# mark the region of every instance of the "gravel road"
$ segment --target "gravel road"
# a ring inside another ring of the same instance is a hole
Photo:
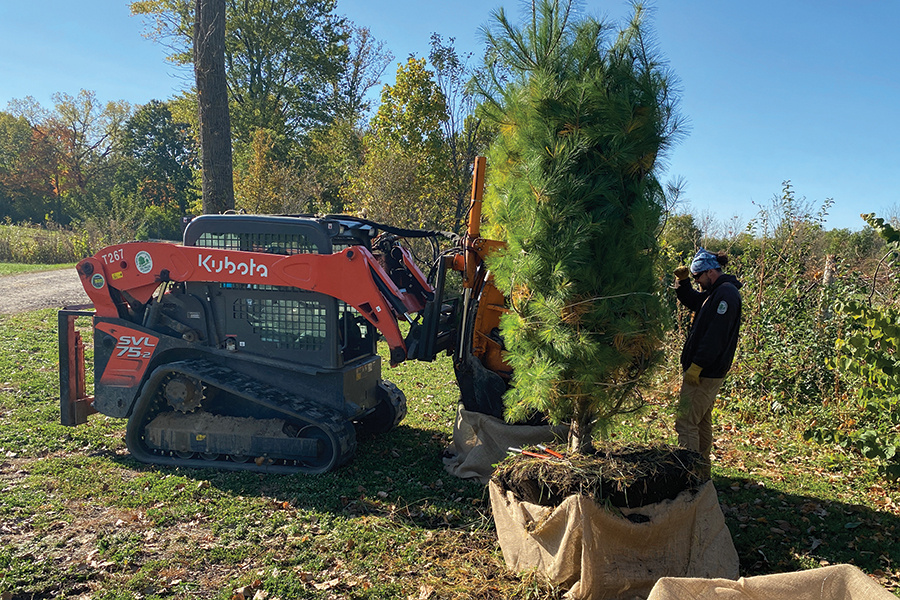
[[[4,276],[0,277],[0,314],[9,314],[47,308],[61,308],[69,306],[90,304],[90,300],[84,291],[79,277],[74,267],[65,269]]]

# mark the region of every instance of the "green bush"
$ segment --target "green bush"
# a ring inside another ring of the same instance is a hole
[[[862,282],[852,273],[837,276],[827,285],[823,280],[825,257],[820,252],[820,240],[830,200],[815,211],[803,200],[797,198],[789,181],[785,182],[782,195],[761,211],[747,228],[754,238],[730,264],[731,271],[745,284],[742,293],[744,299],[742,333],[735,364],[726,381],[726,393],[759,403],[767,410],[787,410],[798,405],[806,405],[835,394],[840,383],[836,373],[829,367],[841,323],[831,308],[835,298],[844,297],[860,286]]]
[[[900,309],[896,305],[898,265],[900,254],[900,232],[871,214],[864,216],[869,225],[887,241],[887,252],[875,273],[871,290],[866,294],[861,293],[837,305],[838,312],[845,320],[845,328],[835,342],[836,353],[831,363],[836,371],[858,383],[854,388],[855,403],[851,405],[851,411],[820,411],[819,420],[805,432],[805,437],[824,443],[834,443],[857,450],[865,457],[876,461],[882,474],[891,479],[900,479],[900,456],[897,451],[900,446]],[[883,265],[889,276],[881,294],[877,294],[878,272]]]

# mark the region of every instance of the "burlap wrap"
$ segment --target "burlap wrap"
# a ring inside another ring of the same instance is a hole
[[[659,580],[650,593],[648,600],[866,600],[896,600],[896,597],[853,565],[835,565],[813,570],[743,578],[736,581],[724,579],[663,578]]]
[[[461,404],[458,409],[453,434],[453,443],[445,453],[444,464],[447,471],[460,478],[475,478],[486,485],[494,471],[494,466],[506,456],[509,447],[520,447],[552,443],[556,436],[566,437],[567,427],[511,425],[493,416],[465,410]]]
[[[555,583],[568,587],[567,598],[596,600],[646,598],[661,576],[736,579],[738,575],[738,557],[711,481],[695,493],[683,492],[675,499],[635,509],[608,509],[583,496],[573,494],[556,507],[545,507],[520,501],[492,482],[490,488],[492,507],[500,544],[507,567],[517,571],[537,569]],[[644,515],[646,522],[634,522],[625,517],[630,514]]]

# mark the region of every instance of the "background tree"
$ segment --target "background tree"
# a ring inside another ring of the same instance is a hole
[[[176,239],[180,238],[182,217],[202,211],[195,176],[199,163],[195,141],[189,124],[175,120],[167,103],[154,100],[138,109],[125,126],[122,148],[127,160],[117,173],[116,184],[123,195],[131,195],[136,205],[142,213],[142,224],[136,235],[140,238],[151,237],[155,238]]]
[[[225,59],[229,94],[232,101],[234,137],[237,141],[249,144],[256,129],[268,129],[289,141],[317,126],[329,123],[342,105],[333,90],[335,82],[341,78],[347,66],[350,25],[334,13],[335,0],[225,0]],[[130,2],[131,12],[149,17],[150,27],[148,35],[172,48],[171,60],[182,65],[191,64],[195,57],[190,51],[194,19],[187,0],[146,0]],[[288,148],[278,148],[282,155],[287,155]]]
[[[234,208],[233,170],[230,120],[225,68],[225,0],[196,0],[196,25],[194,31],[194,69],[198,93],[200,142],[202,159],[202,193],[204,213],[217,213]]]
[[[307,212],[340,213],[345,211],[345,193],[351,180],[356,176],[363,163],[363,138],[365,134],[365,120],[371,105],[368,95],[369,90],[378,83],[393,55],[363,27],[351,27],[348,62],[340,78],[333,83],[334,102],[337,109],[335,118],[329,124],[313,129],[306,138],[299,167],[300,175],[296,192]]]
[[[52,149],[46,141],[46,137],[39,130],[33,129],[26,118],[5,112],[0,112],[0,216],[5,217],[15,222],[40,222],[47,213],[51,200],[54,196],[48,171],[55,171],[55,167],[50,168],[55,159]]]
[[[347,40],[348,48],[347,58],[338,78],[332,80],[332,101],[334,108],[334,121],[346,121],[356,125],[370,109],[371,103],[367,94],[379,81],[393,57],[392,53],[386,49],[383,42],[376,40],[368,28],[355,26],[347,22],[348,36]]]
[[[448,189],[454,208],[452,231],[459,233],[464,223],[471,195],[471,169],[476,157],[484,154],[494,133],[475,115],[476,101],[469,83],[474,73],[469,64],[471,53],[462,56],[455,50],[453,37],[446,41],[437,33],[432,33],[429,60],[434,68],[436,85],[445,98],[447,118],[442,123],[447,165]]]
[[[258,195],[292,194],[277,204],[295,206],[343,208],[339,193],[362,163],[360,122],[369,108],[367,92],[377,83],[392,55],[366,30],[335,14],[335,1],[291,0],[226,0],[226,62],[232,121],[237,204],[257,205]],[[186,65],[194,59],[188,49],[193,17],[184,0],[146,0],[131,2],[131,12],[149,17],[149,36],[172,48],[171,60]],[[281,183],[264,191],[258,169],[262,158],[279,175],[267,179],[269,184]],[[262,154],[260,143],[269,145]],[[328,154],[337,149],[338,156]]]
[[[884,240],[872,227],[867,226],[857,232],[846,228],[834,229],[823,232],[821,241],[820,252],[826,255],[835,255],[838,259],[846,261],[851,264],[857,264],[861,261],[876,261],[883,254]]]
[[[569,451],[589,452],[595,427],[604,428],[614,416],[640,406],[635,385],[659,353],[663,315],[653,268],[665,197],[656,176],[660,156],[674,140],[679,127],[669,75],[649,50],[643,9],[636,4],[633,18],[615,37],[611,28],[591,18],[575,19],[572,1],[536,0],[522,29],[511,24],[502,9],[494,13],[493,26],[484,31],[488,46],[487,70],[476,82],[484,100],[484,116],[498,126],[499,134],[489,153],[491,198],[485,207],[493,224],[509,247],[490,261],[498,283],[510,300],[511,311],[502,319],[502,331],[514,371],[513,386],[506,396],[507,416],[515,421],[540,410],[554,423],[570,422]]]
[[[188,123],[176,122],[167,103],[154,100],[140,107],[126,124],[123,140],[123,151],[135,160],[141,172],[141,194],[147,204],[173,209],[179,217],[185,215],[193,208],[197,198],[194,182],[194,171],[199,165],[194,139]]]
[[[279,214],[314,212],[316,208],[308,202],[303,184],[295,170],[286,165],[277,158],[275,150],[276,142],[271,131],[258,128],[249,148],[249,155],[243,160],[244,166],[235,176],[236,184],[236,207],[252,213]]]
[[[701,246],[701,231],[694,221],[694,217],[690,214],[669,214],[666,220],[663,232],[662,239],[671,249],[680,265],[687,263]]]
[[[77,96],[59,93],[53,96],[55,104],[52,110],[44,109],[32,98],[11,101],[10,106],[13,115],[28,120],[32,130],[31,143],[27,153],[19,156],[18,166],[7,178],[8,183],[14,182],[20,193],[30,194],[32,198],[43,197],[41,220],[47,214],[62,225],[92,213],[108,199],[115,172],[122,159],[122,142],[124,125],[134,109],[125,101],[100,103],[93,91],[81,90]]]
[[[371,130],[365,140],[365,162],[349,186],[347,199],[358,210],[363,211],[372,219],[401,226],[447,229],[452,225],[453,207],[447,183],[447,161],[441,124],[447,119],[445,100],[424,60],[412,58],[398,67],[395,85],[384,85],[381,96],[381,104],[371,122]]]
[[[357,176],[364,162],[363,140],[365,133],[364,129],[351,120],[341,119],[335,121],[327,127],[316,129],[309,135],[301,170],[301,186],[298,192],[301,197],[306,199],[306,208],[307,212],[340,213],[346,212],[352,204],[352,195],[349,191],[352,182]]]
[[[347,56],[347,26],[343,19],[334,14],[335,0],[298,0],[274,2],[270,0],[230,0],[228,4],[228,25],[233,32],[226,37],[226,62],[229,89],[234,102],[236,139],[248,142],[256,129],[264,128],[291,138],[331,121],[338,107],[330,91],[332,82],[338,80],[344,69]]]

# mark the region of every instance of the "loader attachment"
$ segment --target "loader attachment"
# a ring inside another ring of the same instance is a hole
[[[73,426],[86,423],[89,415],[97,412],[93,405],[93,397],[86,394],[84,344],[80,332],[75,331],[75,320],[80,317],[94,317],[94,311],[64,310],[58,311],[59,363],[60,385],[60,416],[62,425]]]

